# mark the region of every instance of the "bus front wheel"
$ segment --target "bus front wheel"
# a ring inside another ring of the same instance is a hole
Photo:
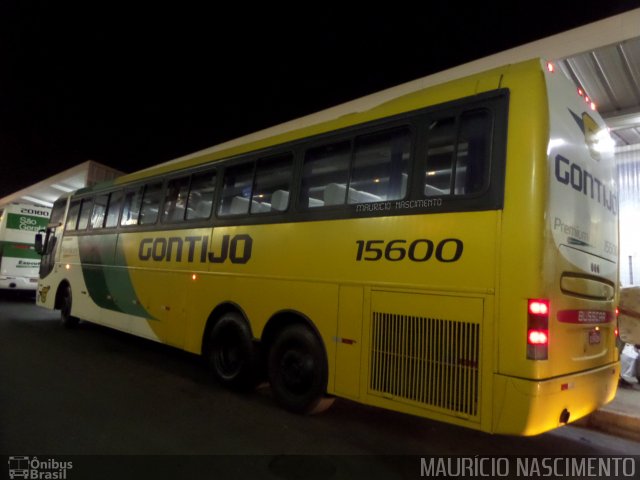
[[[61,293],[60,307],[61,315],[61,321],[62,325],[66,328],[72,328],[78,325],[79,319],[71,315],[72,301],[72,296],[71,287],[68,285],[63,285]]]
[[[279,404],[286,409],[295,413],[309,414],[318,413],[331,405],[333,399],[325,398],[327,382],[327,366],[323,346],[315,333],[305,326],[300,324],[295,324],[287,327],[279,333],[269,351],[268,364],[269,380],[275,397]]]
[[[248,390],[256,386],[258,378],[258,369],[256,363],[257,356],[250,329],[242,316],[236,312],[227,312],[216,323],[212,329],[210,334],[207,355],[207,361],[211,370],[218,381],[225,386],[237,390]]]

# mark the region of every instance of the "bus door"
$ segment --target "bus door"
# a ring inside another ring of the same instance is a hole
[[[46,277],[53,269],[59,254],[59,242],[62,236],[63,224],[68,198],[61,198],[54,203],[48,225],[45,231],[40,231],[36,236],[36,251],[42,255],[40,266],[39,275],[41,279]]]

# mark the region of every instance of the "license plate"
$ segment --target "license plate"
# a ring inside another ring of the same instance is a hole
[[[597,330],[591,330],[589,333],[589,344],[593,345],[595,344],[599,344],[601,340],[601,332]]]

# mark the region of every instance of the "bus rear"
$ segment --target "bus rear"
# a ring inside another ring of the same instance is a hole
[[[45,207],[38,207],[30,205],[11,204],[6,206],[0,220],[0,289],[35,291],[37,286],[40,258],[34,247],[35,234],[40,230],[46,227],[50,213],[50,209]]]
[[[538,205],[539,226],[544,232],[538,251],[532,256],[538,260],[538,271],[527,272],[534,280],[523,278],[523,283],[530,285],[526,298],[519,298],[518,347],[501,343],[501,347],[518,353],[510,364],[508,355],[502,355],[501,370],[510,372],[508,376],[497,375],[495,400],[504,408],[495,417],[496,431],[535,434],[575,420],[588,414],[613,399],[618,381],[619,367],[616,345],[616,305],[618,278],[618,227],[616,173],[613,153],[614,145],[606,126],[592,102],[581,89],[577,89],[551,64],[542,64],[548,109],[548,133],[545,137],[547,155],[539,154],[539,172],[534,169],[533,176],[539,175],[542,198],[532,200],[532,205]],[[529,413],[524,415],[524,404]]]

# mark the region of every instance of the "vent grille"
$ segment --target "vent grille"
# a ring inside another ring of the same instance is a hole
[[[440,408],[456,413],[474,417],[478,415],[479,347],[480,324],[374,312],[373,316],[370,379],[370,390],[374,393]]]

